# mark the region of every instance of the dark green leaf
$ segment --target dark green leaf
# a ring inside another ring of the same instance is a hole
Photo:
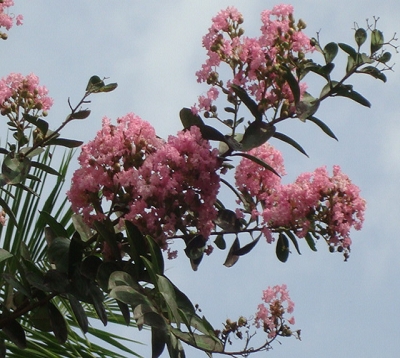
[[[165,329],[159,329],[155,327],[151,327],[151,334],[152,334],[151,338],[152,352],[152,358],[159,358],[164,350],[165,346],[168,336]]]
[[[43,283],[47,286],[49,291],[60,293],[64,293],[67,292],[67,288],[69,284],[68,276],[64,273],[58,270],[51,269],[45,273]]]
[[[23,294],[27,297],[31,297],[30,288],[28,285],[25,285],[18,280],[13,274],[7,273],[3,273],[2,276],[3,279],[9,284],[17,291]]]
[[[17,184],[23,182],[29,173],[31,161],[26,157],[21,158],[15,157],[15,153],[11,153],[6,155],[3,161],[2,166],[2,176],[3,180],[5,180],[7,184]]]
[[[68,139],[62,138],[55,138],[46,142],[46,145],[54,145],[63,146],[69,148],[75,148],[80,146],[84,143],[81,141]]]
[[[243,138],[241,142],[242,150],[247,151],[260,146],[271,138],[275,132],[276,127],[269,124],[261,121],[253,121],[245,131]]]
[[[93,282],[89,282],[89,294],[92,299],[95,310],[100,320],[103,324],[105,327],[107,324],[107,320],[108,322],[107,316],[104,305],[103,306],[104,297],[102,292],[99,287],[94,284]]]
[[[126,325],[129,326],[130,322],[130,309],[129,305],[118,300],[116,300],[116,301],[124,319]]]
[[[51,229],[55,236],[56,237],[62,237],[66,238],[68,237],[68,233],[65,229],[56,219],[51,216],[51,214],[45,211],[41,211],[40,214],[40,220],[43,220]]]
[[[178,312],[178,308],[175,295],[175,291],[173,286],[168,279],[164,276],[157,275],[157,286],[159,291],[163,297],[169,313],[169,321],[178,324],[178,328],[181,321],[180,316]]]
[[[37,329],[44,332],[48,332],[52,331],[52,327],[50,319],[50,313],[48,308],[47,305],[43,305],[45,306],[40,306],[30,312],[29,319],[30,323]]]
[[[111,274],[115,271],[120,271],[120,268],[117,264],[113,262],[103,262],[98,268],[97,273],[97,277],[96,279],[99,285],[102,289],[102,290],[106,292],[108,291],[109,279]]]
[[[308,117],[313,115],[318,110],[320,102],[317,98],[315,98],[306,92],[303,96],[301,100],[296,106],[296,114],[299,119],[303,121],[305,121]]]
[[[338,45],[332,41],[325,46],[323,51],[325,59],[325,60],[327,64],[332,62],[336,56],[338,52]]]
[[[285,262],[287,261],[289,254],[289,243],[288,239],[286,235],[282,233],[280,233],[278,239],[276,247],[276,255],[279,260],[284,263]]]
[[[192,346],[206,351],[219,352],[223,352],[224,348],[222,342],[214,336],[195,334],[197,333],[191,333],[183,332],[172,327],[170,329],[173,334],[181,340],[186,343]]]
[[[79,232],[75,232],[72,237],[69,248],[68,257],[68,277],[71,278],[76,270],[80,267],[82,261],[83,253],[83,247],[82,242],[78,233]]]
[[[67,327],[65,320],[63,316],[60,312],[57,307],[50,302],[46,305],[49,311],[49,316],[52,329],[53,332],[58,341],[62,344],[66,342],[68,336]]]
[[[203,138],[207,140],[213,140],[215,141],[226,142],[225,136],[223,134],[213,127],[206,125],[204,125],[200,127],[200,130]]]
[[[88,319],[84,309],[79,301],[74,296],[69,294],[68,299],[75,317],[80,327],[84,333],[88,333]]]
[[[196,271],[203,257],[204,253],[205,246],[206,240],[202,235],[194,235],[196,236],[192,236],[185,239],[186,246],[185,250],[184,248],[185,253],[190,260],[191,266],[194,271]]]
[[[100,257],[93,255],[88,255],[82,262],[80,266],[80,273],[87,278],[93,281],[95,281],[97,277],[97,273],[100,266],[103,262],[100,258]]]
[[[374,29],[371,33],[371,47],[370,45],[371,51],[371,55],[375,53],[382,48],[382,47],[384,43],[384,37],[382,32],[376,29]]]
[[[384,63],[388,63],[386,62],[390,61],[392,54],[388,52],[384,52],[378,59],[379,62]]]
[[[116,89],[118,85],[117,83],[112,83],[108,84],[98,89],[98,92],[110,92]]]
[[[338,140],[337,138],[327,125],[323,122],[317,118],[312,116],[311,116],[306,119],[314,123],[321,128],[324,132],[325,133],[332,138]]]
[[[386,82],[387,79],[384,73],[377,68],[373,66],[367,66],[357,71],[357,73],[361,73],[368,74],[377,79],[380,79],[381,81]]]
[[[294,245],[299,255],[301,255],[301,251],[300,253],[298,242],[295,236],[292,232],[288,230],[289,231],[285,231],[285,233],[290,239]]]
[[[281,66],[285,71],[283,78],[285,79],[289,86],[292,92],[295,102],[296,106],[300,99],[300,89],[299,84],[298,82],[289,68],[285,66]]]
[[[256,163],[280,177],[280,175],[270,166],[262,160],[254,156],[247,153],[242,153],[241,152],[237,153],[231,154],[231,156],[241,156],[252,161]]]
[[[229,251],[226,259],[224,263],[225,266],[227,267],[231,267],[238,261],[239,257],[239,256],[234,254],[234,252],[238,251],[240,248],[240,243],[238,238],[236,237]]]
[[[134,308],[133,316],[137,323],[138,328],[141,329],[144,324],[153,327],[163,330],[167,329],[165,320],[162,316],[157,313],[153,307],[147,304],[140,304]]]
[[[224,250],[226,249],[226,243],[224,239],[223,235],[218,235],[214,241],[215,244],[219,249]]]
[[[358,28],[355,32],[355,40],[359,48],[360,47],[365,43],[365,42],[367,38],[367,34],[366,30],[362,28]]]
[[[95,93],[99,91],[99,89],[105,86],[105,83],[99,78],[101,77],[94,75],[96,76],[92,76],[89,80],[86,89],[87,92]]]
[[[241,87],[234,84],[232,84],[231,87],[232,89],[242,102],[250,111],[254,117],[257,121],[261,121],[262,119],[262,112],[259,111],[258,104],[252,99],[250,97],[246,91],[242,88]]]
[[[0,198],[0,205],[7,215],[9,219],[9,222],[14,225],[17,226],[17,221],[15,216],[10,207],[9,207],[7,202],[1,197]]]
[[[254,240],[248,244],[237,250],[233,252],[233,255],[242,256],[248,253],[255,247],[259,240],[259,238],[256,238],[258,239]]]
[[[336,95],[339,96],[346,97],[362,105],[367,107],[371,107],[371,105],[369,101],[360,94],[357,92],[351,89],[346,88],[342,88],[337,90]]]
[[[79,119],[77,120],[85,119],[90,115],[91,111],[89,110],[80,110],[80,111],[72,113],[68,116],[71,119]]]
[[[161,249],[156,242],[151,236],[147,235],[145,238],[149,247],[150,252],[151,262],[153,266],[154,271],[156,274],[163,275],[164,273],[164,261]]]
[[[109,296],[114,298],[124,303],[133,306],[131,307],[135,307],[141,304],[149,304],[149,302],[146,297],[146,296],[129,286],[124,286],[120,285],[122,286],[116,286],[110,291]]]
[[[276,132],[273,137],[280,140],[285,142],[289,144],[295,148],[308,157],[308,155],[302,147],[295,141],[293,139],[282,133]]]
[[[115,271],[113,272],[112,272],[109,278],[109,287],[108,287],[110,290],[118,286],[129,286],[133,288],[137,291],[141,289],[138,283],[133,279],[131,275],[130,276],[127,272],[121,271]]]
[[[357,57],[357,51],[352,47],[348,45],[343,43],[340,43],[338,44],[341,49],[349,55],[355,60]]]
[[[312,251],[317,251],[315,244],[315,242],[311,234],[308,232],[305,237],[306,241],[308,245]]]
[[[234,108],[230,107],[225,107],[224,110],[229,113],[234,113],[235,115],[236,111]]]
[[[194,125],[200,128],[205,125],[204,124],[204,123],[200,116],[193,114],[193,112],[188,108],[182,108],[180,112],[180,118],[184,128],[187,129]]]
[[[240,229],[241,224],[237,217],[235,212],[232,211],[227,209],[222,209],[218,211],[218,213],[217,217],[215,221],[215,224],[222,228],[223,230],[230,231],[238,232]]]
[[[48,258],[50,263],[55,264],[56,268],[61,272],[66,273],[68,272],[68,255],[70,240],[64,237],[56,237],[53,241],[48,248],[47,252]]]
[[[182,345],[180,341],[175,335],[171,334],[170,333],[168,341],[167,342],[168,351],[170,358],[184,358],[186,357]]]
[[[13,257],[13,254],[12,254],[6,250],[2,248],[0,248],[0,262],[1,262],[8,259],[8,258]]]
[[[19,323],[15,320],[12,320],[6,323],[2,328],[2,330],[7,337],[19,348],[21,349],[25,349],[27,345],[25,334],[23,329]]]

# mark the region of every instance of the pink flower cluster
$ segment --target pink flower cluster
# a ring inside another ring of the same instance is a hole
[[[73,175],[71,188],[67,195],[75,212],[80,213],[89,224],[96,220],[101,220],[114,214],[119,216],[121,224],[126,220],[132,221],[144,234],[148,234],[158,241],[161,247],[166,248],[168,238],[172,237],[179,230],[184,233],[192,227],[207,238],[214,226],[213,221],[217,214],[214,206],[219,188],[219,177],[217,173],[220,163],[217,150],[212,150],[208,141],[203,139],[198,127],[192,126],[190,130],[179,132],[177,136],[169,136],[167,143],[156,137],[154,129],[150,124],[134,114],[129,114],[117,120],[117,126],[112,125],[108,118],[103,119],[103,126],[94,140],[84,146],[78,159],[81,166]]]
[[[293,316],[287,319],[283,316],[287,313],[292,314],[294,310],[294,303],[290,298],[286,284],[280,285],[282,286],[277,285],[273,287],[269,287],[263,291],[262,299],[264,302],[259,305],[255,317],[255,324],[258,328],[262,326],[269,338],[273,338],[279,335],[290,335],[289,327],[285,324],[286,322],[291,325],[295,325],[295,320]]]
[[[14,19],[17,25],[22,25],[23,20],[23,16],[21,15],[14,16],[9,14],[7,9],[14,5],[14,1],[12,0],[3,0],[0,4],[0,27],[4,27],[8,30],[13,26],[14,22]]]
[[[218,67],[225,62],[233,72],[233,79],[227,82],[228,88],[233,83],[247,90],[257,101],[262,103],[264,110],[278,106],[278,102],[285,100],[290,104],[295,100],[290,88],[284,78],[284,72],[282,66],[294,71],[293,62],[295,58],[304,56],[304,54],[313,50],[310,44],[310,39],[300,31],[305,28],[305,24],[301,21],[296,25],[293,18],[293,7],[289,5],[277,5],[273,9],[262,12],[261,16],[262,24],[260,37],[254,38],[243,36],[244,31],[240,26],[243,22],[243,17],[236,8],[230,7],[219,12],[212,20],[212,24],[208,32],[203,38],[203,45],[206,49],[208,57],[201,70],[196,73],[199,82],[206,82],[212,86],[213,92],[199,98],[199,104],[193,107],[194,112],[201,110],[210,111],[212,101],[218,97],[218,87],[223,88],[223,82],[219,79]],[[300,84],[301,95],[306,91],[306,84]]]
[[[366,205],[365,200],[360,197],[360,191],[341,170],[339,166],[334,166],[331,177],[325,167],[317,168],[313,173],[303,173],[292,184],[282,184],[280,178],[275,174],[249,159],[243,158],[236,169],[235,178],[238,189],[243,193],[252,196],[260,207],[255,206],[250,214],[254,219],[258,217],[262,218],[264,228],[263,232],[270,243],[273,239],[271,233],[284,229],[291,230],[299,237],[303,237],[309,232],[325,238],[331,246],[340,246],[344,249],[348,249],[351,242],[349,235],[350,230],[353,226],[357,230],[361,230]],[[267,143],[249,152],[263,160],[277,171],[280,175],[284,174],[283,159],[279,152]]]
[[[20,113],[26,113],[31,112],[32,115],[36,115],[40,112],[46,111],[50,109],[53,103],[53,99],[48,96],[48,89],[44,86],[39,86],[39,77],[32,73],[26,76],[19,73],[12,73],[0,80],[0,113],[3,115],[15,115],[17,119]]]

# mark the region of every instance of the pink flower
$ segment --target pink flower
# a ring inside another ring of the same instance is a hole
[[[23,17],[22,15],[18,15],[15,17],[12,13],[10,16],[8,9],[9,8],[14,5],[14,1],[12,0],[3,0],[0,4],[0,27],[4,27],[8,30],[13,26],[14,20],[15,18],[17,26],[22,24]]]
[[[0,109],[3,115],[14,111],[17,116],[19,112],[26,113],[30,113],[33,115],[37,115],[41,112],[49,110],[53,103],[53,99],[48,96],[48,89],[44,86],[39,86],[39,77],[32,73],[26,76],[19,73],[12,73],[0,80]]]

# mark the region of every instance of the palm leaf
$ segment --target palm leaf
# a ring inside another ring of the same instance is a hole
[[[69,235],[72,236],[73,230],[72,219],[72,211],[63,190],[66,175],[74,152],[70,150],[65,153],[59,166],[59,176],[49,176],[48,172],[40,169],[40,165],[34,168],[31,174],[39,180],[32,180],[28,179],[23,183],[30,191],[24,190],[22,185],[14,186],[8,186],[0,194],[3,200],[8,204],[15,215],[20,229],[10,224],[4,227],[0,226],[0,246],[16,256],[16,260],[7,260],[0,262],[0,273],[8,272],[18,275],[19,259],[22,249],[38,267],[44,271],[49,270],[49,264],[45,261],[46,243],[44,236],[44,231],[46,223],[40,212],[45,211],[65,227]],[[4,333],[0,331],[0,341],[4,341],[7,357],[33,356],[46,358],[53,357],[85,357],[113,357],[140,356],[127,348],[122,341],[128,341],[127,339],[113,334],[105,330],[89,327],[89,332],[91,336],[96,338],[97,344],[92,343],[81,331],[70,306],[64,298],[56,297],[52,301],[67,319],[68,340],[62,345],[52,333],[40,331],[33,328],[26,319],[19,320],[26,334],[28,345],[24,351],[6,339]],[[110,299],[104,303],[109,314],[109,321],[118,324],[125,324],[124,320],[115,301]],[[6,301],[10,291],[10,286],[0,277],[1,286],[0,297],[1,302]],[[50,166],[53,154],[47,149],[37,160],[42,164]],[[92,305],[85,305],[85,312],[92,322],[99,321]],[[115,348],[119,349],[122,353],[117,353]],[[129,343],[138,343],[133,340]],[[47,193],[49,186],[51,191]],[[36,192],[37,196],[31,193]]]

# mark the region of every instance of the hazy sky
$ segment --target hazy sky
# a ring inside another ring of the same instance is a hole
[[[226,253],[215,250],[213,255],[204,259],[197,272],[193,272],[183,252],[177,260],[169,261],[167,274],[202,310],[216,328],[229,317],[235,319],[240,315],[250,316],[255,313],[263,288],[285,282],[295,303],[296,326],[302,330],[302,340],[284,339],[271,352],[259,354],[253,357],[396,357],[400,349],[399,326],[400,265],[398,258],[400,247],[398,224],[400,217],[398,184],[400,172],[399,76],[400,68],[395,66],[395,72],[387,73],[388,83],[384,84],[365,75],[350,82],[373,103],[370,110],[345,99],[331,99],[321,106],[317,117],[327,122],[340,141],[331,140],[312,124],[293,121],[278,130],[287,132],[303,145],[311,158],[306,158],[292,148],[272,140],[284,153],[289,182],[303,171],[310,171],[322,165],[338,164],[361,189],[368,206],[363,230],[352,234],[353,244],[350,260],[345,263],[339,254],[329,254],[323,242],[318,243],[318,253],[311,252],[305,243],[301,242],[301,257],[294,252],[284,265],[275,258],[275,246],[260,241],[255,251],[244,257],[232,268],[222,266]],[[57,127],[68,113],[67,97],[75,104],[84,92],[88,78],[95,74],[119,83],[117,91],[92,97],[92,114],[87,120],[71,124],[63,135],[86,141],[95,136],[104,115],[114,119],[132,111],[151,122],[160,136],[165,137],[181,128],[178,113],[181,108],[191,106],[207,87],[197,84],[194,74],[205,60],[205,52],[201,46],[201,38],[210,25],[212,16],[227,5],[235,5],[244,15],[246,35],[259,36],[260,12],[278,3],[268,1],[236,0],[168,1],[106,1],[102,0],[48,1],[15,0],[14,12],[24,14],[24,25],[10,30],[8,41],[2,42],[1,77],[11,72],[35,73],[48,88],[55,102],[48,118]],[[388,40],[399,28],[400,2],[396,0],[334,1],[313,0],[291,1],[295,8],[295,17],[304,19],[308,26],[306,32],[311,38],[319,30],[322,42],[336,41],[352,44],[354,23],[364,26],[367,18],[380,17],[378,24]],[[121,327],[121,332],[134,339],[150,343],[147,335],[132,328]],[[310,86],[317,96],[322,82],[310,78]],[[150,356],[150,347],[132,347],[146,357]],[[188,350],[187,357],[206,357],[202,353]],[[343,68],[337,69],[337,76],[343,73]]]

